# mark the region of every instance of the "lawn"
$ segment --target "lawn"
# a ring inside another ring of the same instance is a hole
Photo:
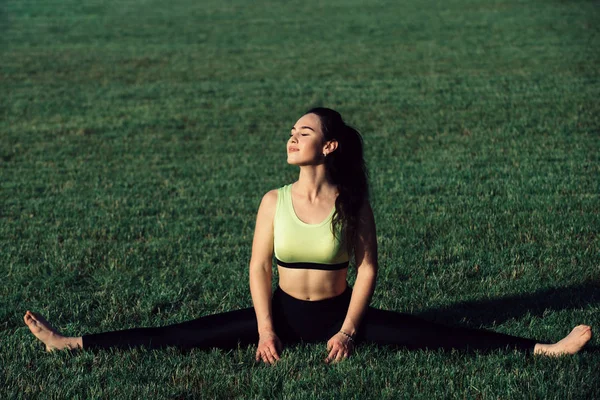
[[[599,399],[600,318],[600,5],[597,1],[519,0],[292,1],[130,0],[40,2],[5,0],[0,2],[0,359],[0,398],[284,398],[289,399],[504,398]],[[225,351],[144,350],[46,353],[21,321],[26,309],[40,312],[68,335],[78,335],[137,326],[157,326],[251,305],[247,274],[255,214],[263,193],[297,179],[297,169],[285,163],[285,144],[291,127],[307,108],[318,105],[335,108],[363,134],[371,180],[371,200],[377,222],[380,266],[374,306],[441,321],[556,342],[579,323],[591,324],[597,333],[585,352],[555,360],[510,352],[483,354],[360,347],[355,355],[339,365],[325,366],[325,344],[291,346],[274,368],[253,362],[254,347]]]

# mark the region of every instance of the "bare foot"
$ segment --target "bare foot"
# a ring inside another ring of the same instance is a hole
[[[45,344],[47,351],[60,350],[67,348],[70,349],[81,347],[76,340],[79,338],[72,338],[63,336],[54,329],[51,326],[41,315],[27,311],[24,317],[24,321],[32,333],[41,341]]]
[[[534,351],[534,354],[541,354],[551,356],[556,356],[570,354],[574,354],[580,351],[591,338],[592,336],[592,331],[590,326],[584,325],[578,325],[564,338],[555,344],[536,344]]]

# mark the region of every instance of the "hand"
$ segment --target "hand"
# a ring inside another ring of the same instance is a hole
[[[261,360],[266,363],[273,365],[276,361],[280,359],[279,354],[282,349],[282,344],[280,340],[277,335],[273,331],[268,333],[260,334],[258,346],[255,358],[257,362]]]
[[[349,357],[352,353],[354,349],[354,344],[352,340],[347,336],[339,332],[331,338],[327,343],[327,350],[329,354],[325,360],[328,364],[332,362],[336,363],[344,359]]]

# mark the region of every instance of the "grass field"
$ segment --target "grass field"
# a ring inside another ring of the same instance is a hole
[[[292,1],[121,0],[44,2],[1,0],[0,9],[0,398],[302,398],[531,398],[580,399],[600,398],[600,235],[600,3],[596,1],[520,0]],[[325,344],[289,347],[275,368],[253,363],[254,348],[220,351],[143,350],[46,354],[21,321],[25,309],[40,311],[67,334],[75,335],[136,326],[157,326],[251,305],[247,271],[255,213],[264,192],[295,180],[298,170],[285,164],[285,143],[290,128],[306,109],[317,104],[335,108],[364,134],[378,232],[380,268],[374,306],[418,314],[431,319],[555,341],[580,322],[592,325],[597,334],[586,352],[552,360],[504,351],[488,355],[396,350],[365,346],[340,365],[324,366]]]

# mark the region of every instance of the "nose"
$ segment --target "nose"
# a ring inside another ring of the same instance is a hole
[[[293,143],[297,143],[297,139],[295,135],[291,135],[289,139],[289,142]]]

